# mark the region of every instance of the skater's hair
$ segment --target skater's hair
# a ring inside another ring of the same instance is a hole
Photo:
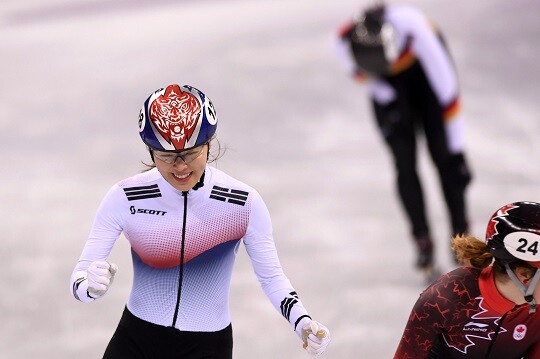
[[[485,242],[471,235],[457,235],[452,240],[451,247],[455,254],[458,261],[462,264],[481,269],[486,267],[492,264],[495,271],[502,274],[507,275],[504,266],[496,260],[489,250]],[[525,268],[530,276],[534,275],[536,268],[523,261],[517,260],[514,262],[509,263],[510,269],[521,268]]]

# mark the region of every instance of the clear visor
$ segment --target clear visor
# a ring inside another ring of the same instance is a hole
[[[191,149],[180,151],[175,151],[165,152],[154,150],[152,151],[155,157],[164,162],[170,164],[174,164],[179,158],[181,162],[187,164],[192,162],[196,159],[203,153],[203,149],[205,148],[206,144],[202,145]]]

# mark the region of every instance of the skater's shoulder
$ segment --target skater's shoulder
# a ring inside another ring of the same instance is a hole
[[[482,268],[478,268],[471,266],[460,266],[448,272],[453,276],[464,277],[473,277],[478,278],[481,272],[482,272]]]
[[[464,283],[470,281],[477,282],[481,274],[482,269],[469,266],[460,266],[450,271],[446,274],[447,280],[461,282],[459,283]]]
[[[117,182],[116,185],[121,188],[140,185],[140,186],[155,183],[162,180],[162,176],[158,172],[157,168],[153,168],[146,171],[139,173],[127,178],[125,178]]]
[[[472,286],[476,287],[478,285],[478,281],[482,271],[482,269],[480,269],[468,266],[462,266],[454,269],[440,276],[437,280],[433,282],[431,286],[436,288],[445,287],[450,287],[454,290],[461,288],[469,288]]]

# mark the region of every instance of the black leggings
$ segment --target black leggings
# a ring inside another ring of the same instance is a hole
[[[373,101],[373,109],[381,132],[393,156],[396,172],[396,183],[399,197],[411,226],[411,232],[415,238],[428,235],[430,231],[427,218],[423,190],[417,170],[417,139],[418,131],[423,129],[429,152],[437,170],[450,219],[450,225],[451,235],[467,232],[468,228],[465,200],[465,187],[456,173],[448,147],[444,125],[442,109],[421,68],[417,64],[404,73],[389,80],[397,94],[396,100],[386,105],[381,105]]]
[[[204,359],[232,359],[233,342],[231,325],[217,332],[195,332],[183,331],[170,327],[166,327],[147,322],[136,317],[126,308],[121,318],[118,326],[105,351],[103,359]]]

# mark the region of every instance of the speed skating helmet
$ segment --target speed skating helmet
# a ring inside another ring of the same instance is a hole
[[[358,67],[369,74],[377,76],[385,75],[389,72],[391,64],[398,58],[397,45],[394,28],[389,22],[385,21],[385,5],[378,5],[368,9],[359,15],[349,35],[350,39],[352,53]]]
[[[201,91],[190,85],[183,85],[171,84],[152,93],[146,100],[140,111],[138,122],[140,136],[144,143],[152,149],[160,151],[181,151],[202,145],[210,141],[215,133],[217,126],[217,118],[215,109],[209,98]]]
[[[486,243],[493,257],[503,265],[518,261],[523,261],[528,263],[535,267],[540,268],[540,203],[525,201],[505,205],[496,211],[489,220],[486,233]]]

